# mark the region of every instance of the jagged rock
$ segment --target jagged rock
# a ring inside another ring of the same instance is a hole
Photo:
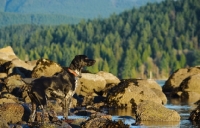
[[[82,77],[79,79],[78,86],[76,90],[77,95],[87,96],[88,94],[92,95],[94,94],[94,90],[98,92],[98,91],[102,91],[105,88],[106,84],[106,80],[101,76],[95,74],[87,73],[82,73]]]
[[[8,123],[16,123],[23,120],[22,119],[22,118],[24,114],[24,109],[22,105],[15,103],[3,103],[5,104],[1,104],[0,107],[0,114],[3,119]]]
[[[137,106],[136,117],[136,122],[145,121],[180,121],[180,116],[176,111],[172,110],[171,110],[160,104],[150,101],[147,100],[142,102]]]
[[[31,76],[33,78],[38,78],[42,76],[52,76],[56,73],[61,72],[62,68],[60,65],[55,62],[52,61],[47,59],[39,59],[36,64],[36,65],[33,70]]]
[[[138,85],[137,79],[126,79],[128,80],[123,80],[116,86],[115,86],[109,90],[107,98],[107,102],[108,106],[113,107],[120,107],[124,108],[129,107],[133,107],[133,108],[141,102],[145,100],[148,100],[153,101],[159,104],[162,104],[162,100],[156,94],[152,89],[147,87],[143,85]]]
[[[101,71],[96,74],[100,76],[101,76],[106,80],[106,84],[116,84],[120,83],[120,81],[117,77],[110,73],[102,71]]]
[[[165,83],[163,87],[162,88],[164,92],[169,92],[176,91],[177,87],[178,89],[180,85],[184,79],[188,78],[188,77],[193,75],[198,74],[200,73],[200,67],[192,67],[188,68],[182,68],[175,71],[168,79]]]

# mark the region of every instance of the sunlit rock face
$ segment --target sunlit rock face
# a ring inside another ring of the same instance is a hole
[[[56,73],[61,72],[62,68],[60,65],[55,62],[52,61],[47,59],[39,59],[36,63],[36,65],[33,70],[31,76],[33,78],[38,78],[42,76],[49,76],[49,77],[54,75]]]
[[[173,92],[177,90],[180,86],[180,85],[183,81],[184,80],[190,76],[197,74],[199,74],[200,72],[200,67],[192,67],[188,68],[181,68],[177,70],[173,73],[172,74],[165,83],[163,87],[162,86],[163,92]]]
[[[113,107],[118,107],[122,108],[133,107],[136,105],[137,105],[145,100],[147,100],[152,101],[156,103],[161,104],[163,103],[162,99],[149,87],[146,85],[148,85],[148,81],[146,80],[145,79],[142,83],[140,79],[126,79],[128,80],[123,80],[116,86],[115,86],[109,90],[107,98],[108,106]]]
[[[163,91],[168,94],[173,98],[181,98],[182,101],[193,102],[193,103],[199,100],[200,96],[200,86],[199,82],[200,78],[200,67],[191,67],[189,68],[185,68],[179,69],[170,76],[163,87]]]
[[[145,102],[141,102],[137,107],[136,116],[137,114],[137,121],[180,121],[180,116],[176,111],[169,109],[164,106],[160,104],[149,101],[143,101]]]

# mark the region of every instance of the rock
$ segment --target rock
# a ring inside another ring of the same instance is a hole
[[[171,110],[160,104],[150,101],[146,100],[148,101],[144,101],[140,103],[137,107],[136,116],[137,116],[136,121],[136,122],[141,121],[180,121],[180,116],[176,111],[172,110]]]
[[[10,69],[9,67],[8,74],[18,74],[22,76],[20,77],[26,78],[31,76],[31,71],[32,71],[34,67],[30,65],[29,65],[24,61],[17,58],[15,60],[14,58],[11,62]]]
[[[57,127],[58,128],[72,128],[68,123],[64,122],[63,121],[62,125]]]
[[[115,86],[109,90],[107,98],[107,103],[109,107],[123,107],[121,108],[133,107],[133,108],[141,102],[145,100],[148,100],[153,101],[159,104],[162,104],[162,101],[156,94],[152,89],[148,88],[143,85],[137,85],[137,79],[126,79],[128,80],[123,80],[116,86]]]
[[[0,49],[0,72],[7,73],[7,75],[12,74],[19,74],[23,77],[30,76],[30,72],[33,68],[34,67],[28,64],[24,61],[20,60],[15,54],[13,50],[9,45],[8,47]]]
[[[10,61],[0,59],[0,72],[2,73],[6,73],[8,76],[8,72],[9,70],[12,66],[12,62]]]
[[[21,99],[28,101],[28,100],[30,101],[26,90],[24,90],[27,86],[22,80],[20,75],[11,75],[9,76],[4,79],[4,83],[6,87],[6,90],[3,94],[3,92],[1,93],[2,97],[5,97],[11,99],[18,100],[19,98],[23,98]]]
[[[9,99],[9,102],[12,102],[13,101],[17,103],[18,102],[18,98],[13,95],[9,93],[2,93],[1,96],[2,98]],[[7,101],[6,100],[6,102],[7,102]]]
[[[0,79],[5,78],[7,77],[7,73],[0,73]]]
[[[112,117],[109,115],[102,114],[98,115],[93,115],[80,126],[83,128],[100,128],[98,127],[107,128],[129,128],[129,125],[124,124],[122,121],[123,120],[120,120],[116,122],[117,121],[112,121]]]
[[[154,89],[156,89],[162,91],[162,88],[155,80],[151,79],[137,79],[137,85],[142,85],[149,88]]]
[[[120,81],[117,77],[110,73],[102,71],[101,71],[96,74],[100,76],[101,76],[106,80],[106,84],[116,84],[120,83]]]
[[[25,63],[26,63],[32,67],[34,68],[35,67],[38,60],[33,60],[29,61],[25,61]]]
[[[94,90],[98,92],[104,89],[106,85],[106,81],[103,77],[96,74],[86,73],[82,73],[82,77],[80,78],[78,82],[78,86],[76,90],[77,95],[87,96],[89,94],[94,94]]]
[[[0,107],[0,114],[3,119],[8,123],[16,123],[23,120],[22,119],[22,118],[24,114],[24,109],[22,105],[15,103],[4,103],[6,104],[1,104]]]
[[[17,103],[12,99],[4,98],[0,98],[0,106],[1,104],[10,103]]]
[[[196,92],[200,94],[200,83],[199,85],[200,77],[200,73],[198,74],[192,75],[183,80],[183,81],[180,85],[180,87],[181,91],[194,92]]]
[[[4,82],[7,88],[8,88],[8,92],[12,93],[13,91],[16,87],[20,88],[24,86],[26,84],[21,80],[21,76],[19,75],[12,75],[8,76],[8,77],[4,79]]]
[[[162,104],[165,105],[163,104],[167,104],[167,98],[165,94],[160,90],[155,88],[152,88],[152,89],[158,97],[162,100]]]
[[[190,76],[197,74],[199,74],[200,72],[200,67],[191,67],[189,68],[182,68],[175,71],[168,79],[165,83],[163,87],[162,88],[164,92],[171,92],[175,90],[177,87],[178,89],[183,80]]]
[[[197,102],[200,98],[200,94],[196,92],[182,92],[180,97],[181,97],[182,102],[183,101],[187,101],[189,103],[193,103]]]
[[[56,73],[61,72],[62,68],[60,65],[50,60],[46,59],[39,59],[36,64],[36,65],[33,70],[31,76],[33,78],[38,78],[42,76],[52,76]]]
[[[17,58],[17,57],[14,52],[12,48],[10,46],[6,46],[8,47],[2,48],[0,50],[0,56],[1,58],[0,59],[7,60],[9,61],[13,59]]]
[[[10,128],[5,120],[2,116],[1,114],[0,116],[0,128]]]
[[[197,122],[197,125],[199,123],[200,119],[200,105],[198,105],[195,110],[194,110],[190,113],[189,120]]]

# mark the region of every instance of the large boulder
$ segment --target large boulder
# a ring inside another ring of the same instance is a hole
[[[61,72],[63,69],[60,65],[55,62],[52,61],[48,59],[39,59],[36,64],[36,65],[33,70],[31,76],[33,78],[38,78],[42,76],[52,76],[56,73]]]
[[[181,91],[194,92],[196,92],[200,94],[200,82],[199,84],[200,78],[200,73],[194,75],[192,75],[188,77],[184,80],[182,82],[180,85]]]
[[[101,76],[106,80],[106,84],[116,84],[120,83],[120,81],[117,77],[110,73],[102,71],[101,71],[96,74],[100,76]]]
[[[142,85],[149,88],[154,89],[156,89],[162,91],[162,88],[155,80],[151,79],[137,79],[137,85]]]
[[[23,77],[29,77],[30,75],[30,73],[34,66],[28,64],[24,61],[19,59],[15,54],[13,50],[9,45],[8,47],[7,47],[0,49],[0,72],[3,73],[7,73],[7,75],[12,74],[18,74],[22,76]]]
[[[188,77],[193,75],[198,74],[200,73],[200,67],[192,67],[188,68],[182,68],[175,71],[168,79],[165,83],[163,87],[162,88],[164,92],[171,92],[177,89],[177,87],[178,89],[180,85],[184,79],[188,78]]]
[[[155,88],[150,89],[153,91],[154,91],[155,94],[162,100],[162,104],[167,104],[167,98],[165,94],[160,90]]]
[[[173,97],[178,97],[182,99],[180,100],[186,101],[191,103],[192,101],[193,103],[200,99],[200,86],[199,82],[200,78],[200,73],[196,73],[198,74],[191,75],[186,78],[182,81],[178,87],[171,92],[169,94]]]
[[[136,117],[136,122],[145,121],[174,121],[172,122],[176,121],[180,121],[180,116],[176,111],[172,110],[169,109],[162,105],[158,103],[153,102],[148,100],[141,102],[137,107],[136,115],[137,119]]]
[[[126,80],[122,80],[117,86],[115,86],[109,90],[107,98],[107,103],[109,107],[120,107],[124,108],[129,107],[133,107],[133,108],[140,103],[145,100],[149,100],[159,104],[160,104],[164,103],[162,101],[151,88],[149,88],[142,84],[138,85],[138,83],[137,79],[130,79]]]
[[[180,95],[182,101],[185,101],[189,103],[193,103],[197,102],[200,98],[200,94],[196,92],[191,92],[183,91],[185,92],[181,92]]]
[[[96,74],[86,73],[82,73],[82,77],[79,79],[78,86],[76,90],[77,95],[88,96],[88,94],[94,94],[95,91],[100,92],[98,91],[102,91],[105,87],[106,85],[106,81],[103,77]]]
[[[8,123],[16,123],[22,121],[22,120],[24,113],[24,107],[22,105],[15,103],[5,103],[1,105],[0,106],[0,114],[3,119]]]

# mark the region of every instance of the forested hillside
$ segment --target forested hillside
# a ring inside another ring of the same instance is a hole
[[[68,24],[76,24],[80,22],[81,20],[80,18],[76,17],[70,17],[65,15],[55,14],[54,15],[48,14],[19,14],[6,12],[0,12],[0,28],[5,27],[11,25],[20,25],[25,24],[42,25],[51,25]]]
[[[102,17],[100,18],[105,18],[109,17],[112,13],[118,14],[125,10],[130,9],[134,7],[138,7],[144,5],[148,2],[159,2],[163,0],[107,0],[54,0],[0,0],[0,27],[17,24],[25,24],[48,25],[70,24],[74,24],[78,23],[82,19],[88,20],[86,19],[92,19]]]
[[[21,59],[25,59],[27,55],[30,60],[37,59],[41,57],[48,58],[57,62],[64,66],[68,66],[73,57],[77,54],[85,54],[96,59],[98,63],[87,69],[92,72],[96,72],[102,70],[110,72],[116,75],[120,78],[145,78],[149,77],[149,73],[153,72],[153,78],[167,78],[169,74],[177,69],[182,67],[199,65],[200,61],[200,53],[199,49],[200,35],[200,4],[199,0],[178,0],[174,1],[168,0],[167,1],[160,3],[149,4],[143,7],[137,9],[133,9],[120,14],[121,15],[113,15],[106,19],[97,19],[86,21],[82,20],[79,24],[73,25],[45,26],[28,25],[12,26],[0,29],[0,47],[11,45],[16,53]]]

